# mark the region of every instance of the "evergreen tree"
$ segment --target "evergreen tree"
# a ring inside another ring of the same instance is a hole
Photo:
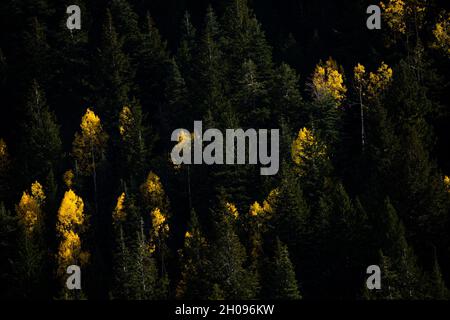
[[[17,218],[10,211],[6,209],[4,204],[0,201],[0,253],[1,260],[0,267],[0,281],[1,287],[6,289],[0,293],[0,297],[5,298],[10,298],[19,294],[14,290],[13,272],[13,260],[15,259],[16,239],[18,224]]]
[[[300,294],[293,266],[290,260],[287,246],[282,243],[278,238],[276,244],[274,257],[268,272],[270,281],[268,290],[269,296],[267,297],[277,300],[297,300],[302,298],[301,294]]]
[[[208,280],[209,276],[207,272],[210,267],[210,262],[207,254],[209,250],[208,244],[200,229],[199,221],[194,210],[192,210],[188,231],[186,231],[184,239],[184,246],[182,250],[180,250],[181,270],[181,277],[176,290],[176,297],[184,299],[207,299],[210,295],[211,290],[213,291]]]
[[[246,269],[247,256],[244,248],[234,230],[233,226],[235,217],[229,214],[223,202],[218,209],[214,213],[215,219],[214,240],[211,245],[211,268],[209,271],[212,283],[218,285],[225,299],[250,299],[257,296],[259,285],[256,278],[250,271]],[[214,291],[216,297],[218,292],[216,287]]]
[[[130,69],[130,63],[128,57],[123,51],[123,41],[116,31],[114,22],[110,11],[107,10],[105,20],[102,29],[102,35],[97,57],[96,59],[97,63],[96,73],[94,86],[95,100],[95,104],[99,113],[105,118],[105,123],[108,130],[116,127],[118,116],[122,107],[129,104],[130,85],[133,75]]]
[[[47,107],[45,96],[38,83],[34,80],[30,87],[27,101],[24,110],[24,114],[26,123],[23,127],[23,131],[20,150],[21,159],[20,168],[20,173],[23,177],[24,183],[28,184],[35,179],[45,180],[51,170],[58,170],[61,161],[62,145],[59,133],[59,127],[56,123],[55,115]]]

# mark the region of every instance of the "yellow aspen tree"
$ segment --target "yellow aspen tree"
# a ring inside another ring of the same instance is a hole
[[[448,193],[450,193],[450,177],[448,176],[444,176],[444,186]]]
[[[380,6],[383,12],[383,16],[390,30],[393,32],[394,40],[400,38],[405,37],[407,47],[409,47],[410,37],[414,35],[418,44],[419,40],[419,30],[422,28],[425,15],[426,5],[426,1],[422,0],[388,0],[380,2]]]
[[[434,41],[433,42],[432,47],[440,50],[446,55],[450,58],[450,13],[443,12],[440,16],[438,21],[435,26],[433,30]]]
[[[86,112],[82,118],[80,126],[81,132],[75,134],[75,138],[73,144],[72,154],[76,161],[77,170],[83,175],[88,176],[92,175],[94,187],[94,196],[96,211],[97,209],[97,186],[96,167],[98,162],[104,159],[104,157],[108,136],[103,129],[100,118],[91,110],[88,108]]]
[[[361,137],[362,151],[364,151],[366,139],[365,128],[365,108],[367,107],[366,103],[372,103],[388,86],[392,81],[393,71],[388,65],[382,62],[376,73],[370,72],[368,75],[364,66],[359,63],[354,67],[354,84],[358,99],[358,103],[360,107]]]
[[[321,63],[318,64],[315,69],[312,77],[312,81],[310,85],[315,99],[320,102],[325,100],[325,101],[330,99],[334,101],[337,107],[343,102],[347,89],[344,83],[343,73],[340,72],[338,67],[335,61],[330,58],[325,64]]]
[[[308,163],[313,162],[317,159],[326,157],[326,147],[321,144],[313,134],[312,131],[306,128],[302,128],[299,132],[297,138],[293,141],[291,149],[291,155],[294,163],[296,164],[300,171],[300,174],[303,174],[305,168]]]
[[[26,238],[32,239],[36,233],[41,233],[43,226],[43,213],[42,208],[45,203],[45,194],[42,185],[36,181],[31,186],[31,193],[26,192],[28,191],[23,192],[22,196],[19,203],[16,207],[16,211],[18,215],[21,224],[24,230]]]
[[[265,200],[263,201],[262,206],[257,200],[252,204],[249,209],[249,236],[251,249],[250,250],[250,256],[255,260],[259,257],[262,252],[262,234],[267,231],[268,227],[268,222],[272,219],[274,211],[274,206],[276,206],[277,196],[278,198],[279,193],[278,189],[273,189],[269,194]]]
[[[153,249],[158,252],[161,264],[161,272],[164,277],[165,274],[165,263],[164,259],[166,251],[167,251],[166,240],[169,234],[169,226],[168,222],[169,212],[169,202],[165,194],[160,178],[155,173],[150,172],[147,177],[146,181],[142,184],[140,189],[145,205],[145,210],[149,213],[152,226],[150,237],[150,244]]]
[[[25,296],[32,296],[41,290],[43,285],[42,281],[45,277],[44,273],[46,261],[45,257],[46,253],[46,247],[44,241],[44,215],[43,208],[46,197],[44,193],[42,185],[36,181],[31,186],[30,191],[25,191],[22,196],[16,208],[21,234],[18,243],[18,260],[16,265],[19,282]]]
[[[62,278],[66,274],[66,270],[69,265],[74,265],[83,266],[87,264],[89,259],[89,253],[83,250],[80,235],[85,232],[87,225],[86,217],[84,211],[84,202],[71,188],[67,191],[66,191],[58,211],[56,228],[60,241],[57,255],[58,273]]]
[[[103,157],[107,142],[108,136],[104,131],[100,119],[93,111],[88,108],[82,118],[80,126],[81,132],[77,132],[74,139],[72,153],[77,163],[77,167],[80,172],[85,175],[90,175],[96,172],[95,171],[96,161]]]

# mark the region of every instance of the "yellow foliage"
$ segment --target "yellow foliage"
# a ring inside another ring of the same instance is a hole
[[[315,97],[319,100],[330,98],[334,99],[338,106],[345,97],[347,90],[344,83],[343,75],[339,71],[337,67],[335,62],[330,58],[324,65],[318,64],[315,69],[312,80],[312,86]]]
[[[393,30],[401,34],[405,34],[406,30],[405,13],[406,15],[405,2],[402,0],[389,0],[386,4],[383,2],[380,3],[381,8],[384,12],[384,16],[386,19],[388,26]]]
[[[368,87],[368,92],[369,96],[374,97],[387,88],[387,86],[391,83],[393,75],[393,70],[386,64],[383,61],[375,74],[371,72],[369,76]]]
[[[382,62],[376,73],[371,72],[367,75],[365,67],[359,63],[355,66],[354,71],[354,77],[357,89],[362,91],[362,96],[367,96],[371,99],[374,98],[387,88],[392,81],[393,75],[393,71],[386,63]]]
[[[119,131],[121,136],[124,137],[128,133],[134,122],[133,115],[130,108],[128,106],[124,106],[121,111],[119,117]]]
[[[73,183],[74,174],[72,170],[69,170],[65,172],[63,176],[63,180],[67,187],[70,188],[72,187]]]
[[[2,139],[0,139],[0,159],[2,159],[8,157],[8,154],[6,142]]]
[[[185,235],[185,239],[189,239],[193,237],[192,233],[188,231],[186,231]]]
[[[72,230],[65,231],[60,235],[63,237],[58,249],[58,253],[57,257],[59,266],[58,271],[59,274],[65,274],[66,267],[72,264],[78,264],[82,266],[88,263],[90,256],[88,252],[82,251],[81,245],[81,241],[79,235]]]
[[[269,194],[266,200],[263,201],[263,210],[270,215],[273,213],[274,206],[276,205],[278,200],[279,195],[279,191],[276,187],[276,189],[273,189]]]
[[[64,275],[67,266],[73,264],[85,265],[89,259],[89,253],[82,251],[80,237],[76,230],[83,231],[85,222],[84,211],[84,205],[83,200],[70,189],[65,194],[58,211],[57,224],[57,230],[61,239],[59,246],[57,257],[58,265],[58,273]]]
[[[42,211],[41,207],[44,203],[45,199],[45,195],[42,187],[37,181],[32,184],[31,189],[31,194],[24,192],[19,203],[16,207],[16,211],[24,228],[27,235],[31,235],[38,225],[40,226],[42,218]]]
[[[444,179],[444,185],[447,191],[450,193],[450,178],[449,176],[445,176]]]
[[[109,136],[103,130],[100,119],[94,112],[88,109],[82,118],[80,126],[81,130],[81,134],[77,132],[74,140],[72,153],[77,162],[78,168],[82,173],[87,175],[91,174],[94,168],[94,160],[98,161],[102,156]]]
[[[161,182],[159,177],[154,173],[150,172],[147,177],[146,181],[141,187],[141,192],[147,204],[154,208],[155,207],[162,207],[165,203],[165,193]]]
[[[254,217],[259,216],[264,213],[264,211],[260,204],[256,201],[250,206],[250,210],[249,213],[251,214],[249,215]]]
[[[62,234],[64,232],[78,226],[82,226],[84,223],[84,205],[83,201],[80,197],[75,194],[73,190],[68,190],[65,194],[61,204],[58,212],[57,227],[58,232]]]
[[[450,14],[442,14],[433,31],[433,34],[435,38],[435,40],[432,47],[442,50],[446,55],[450,57]]]
[[[236,219],[238,219],[239,215],[239,213],[236,207],[233,203],[228,203],[227,201],[226,206],[226,208],[230,215],[234,217]]]
[[[366,72],[365,68],[362,64],[358,63],[356,67],[355,65],[354,72],[354,77],[357,84],[363,84],[365,81],[365,76]]]
[[[113,213],[113,222],[115,223],[124,221],[126,217],[126,213],[124,209],[125,194],[124,192],[118,197],[117,202],[115,209]]]
[[[326,155],[325,148],[320,145],[310,130],[306,128],[304,128],[299,131],[297,138],[293,142],[291,149],[291,153],[294,163],[300,166],[306,161],[310,160],[314,157],[318,157]]]
[[[33,183],[31,187],[31,193],[33,197],[34,198],[41,204],[43,203],[46,197],[42,186],[39,182],[38,183],[37,181]]]
[[[93,111],[88,108],[82,119],[80,126],[83,135],[92,139],[93,139],[102,132],[102,127],[100,119]]]
[[[159,208],[155,208],[151,213],[152,223],[153,228],[155,232],[155,233],[160,234],[160,233],[165,234],[169,231],[169,227],[166,221],[167,220],[165,215],[163,214]]]

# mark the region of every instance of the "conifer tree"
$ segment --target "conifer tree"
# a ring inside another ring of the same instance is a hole
[[[219,287],[225,299],[250,299],[257,296],[259,289],[259,285],[255,276],[246,268],[247,256],[244,248],[234,230],[234,216],[230,213],[223,202],[220,206],[214,213],[215,219],[215,235],[214,240],[211,245],[211,269],[209,273],[212,277],[212,283]],[[217,290],[213,291],[217,294]]]
[[[98,111],[105,119],[105,123],[107,129],[116,127],[118,116],[122,107],[130,103],[130,82],[133,78],[128,57],[123,53],[123,41],[119,36],[115,28],[115,25],[110,11],[107,9],[105,20],[102,27],[102,36],[98,52],[96,74],[94,86],[95,90],[95,102]]]
[[[381,249],[379,254],[380,260],[380,267],[382,271],[382,285],[381,290],[373,293],[373,296],[380,299],[410,299],[423,297],[424,291],[423,275],[417,264],[416,258],[411,247],[408,244],[405,237],[405,230],[397,215],[396,211],[392,205],[389,199],[386,199],[385,204],[380,216],[379,227],[379,233]]]
[[[184,238],[184,246],[182,250],[180,250],[180,258],[182,266],[181,277],[176,290],[176,297],[184,299],[207,299],[211,290],[211,286],[208,280],[209,276],[206,271],[210,268],[209,258],[207,255],[209,249],[207,241],[200,229],[199,222],[195,210],[192,210],[188,231],[186,231]]]
[[[139,85],[139,98],[142,103],[145,113],[149,114],[153,122],[153,126],[157,128],[164,127],[166,119],[163,118],[163,109],[165,88],[164,86],[169,68],[170,61],[166,41],[163,40],[155,23],[149,12],[147,12],[145,22],[142,28],[142,41],[140,51],[138,57],[138,63],[137,67],[136,80]]]
[[[119,132],[120,136],[119,153],[119,163],[121,170],[121,177],[132,190],[138,190],[137,180],[143,173],[147,152],[144,137],[144,130],[142,122],[142,112],[139,103],[130,107],[125,105],[122,109],[119,116]]]
[[[59,133],[59,127],[56,123],[55,115],[47,107],[45,96],[38,83],[34,80],[31,85],[24,111],[25,115],[26,127],[24,124],[20,151],[21,167],[20,175],[23,174],[24,183],[28,183],[32,180],[37,178],[41,180],[45,179],[52,169],[57,171],[60,164],[62,149],[62,144]]]
[[[8,210],[6,208],[3,202],[0,202],[0,258],[1,256],[0,263],[0,286],[6,289],[0,293],[0,297],[5,298],[10,298],[17,295],[14,289],[15,284],[14,277],[13,264],[16,254],[16,243],[18,224],[18,219]]]
[[[268,290],[269,292],[269,298],[277,300],[297,300],[302,298],[301,294],[300,294],[293,266],[289,257],[288,247],[282,243],[279,239],[276,240],[274,257],[269,269],[270,280],[269,282],[270,286]]]

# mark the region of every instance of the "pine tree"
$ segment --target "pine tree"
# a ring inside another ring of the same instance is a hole
[[[181,128],[195,121],[189,101],[189,93],[186,84],[186,82],[181,73],[178,65],[175,59],[172,59],[171,62],[166,87],[165,97],[168,105],[166,112],[170,128]]]
[[[10,298],[16,295],[14,292],[14,288],[15,284],[13,280],[14,271],[13,270],[13,261],[15,257],[17,232],[18,226],[18,219],[10,211],[6,209],[4,204],[0,201],[0,253],[1,260],[0,267],[0,281],[1,287],[7,289],[0,293],[1,298]]]
[[[280,124],[282,118],[293,125],[297,125],[305,116],[305,110],[303,110],[303,100],[300,92],[299,83],[299,78],[294,69],[283,62],[274,75],[273,84],[270,95],[272,107],[274,108],[271,114],[273,118],[278,119],[278,124]]]
[[[228,119],[221,119],[229,114],[224,95],[224,90],[223,65],[222,61],[223,57],[219,44],[221,33],[220,27],[215,13],[210,5],[207,10],[204,22],[204,29],[200,39],[199,52],[197,59],[199,64],[198,67],[199,86],[195,93],[197,96],[196,101],[199,105],[198,109],[193,110],[196,117],[203,118],[205,114],[210,114],[214,120],[222,123],[227,124]]]
[[[411,299],[423,297],[424,286],[422,272],[417,264],[416,258],[411,247],[408,244],[405,237],[405,230],[397,215],[396,211],[392,205],[389,199],[386,199],[383,212],[381,212],[377,236],[379,237],[381,250],[379,255],[380,259],[380,267],[382,271],[381,290],[373,293],[373,296],[379,299]]]
[[[234,230],[233,224],[235,217],[230,214],[225,205],[225,203],[221,203],[220,207],[213,213],[215,217],[215,235],[214,240],[211,245],[211,269],[209,273],[212,278],[211,282],[219,286],[225,299],[250,299],[257,296],[259,285],[255,277],[246,267],[247,256],[244,248]]]
[[[107,129],[116,127],[118,116],[122,107],[130,104],[129,95],[131,87],[130,82],[133,78],[133,74],[131,73],[129,60],[123,51],[123,41],[119,36],[116,31],[111,12],[107,10],[105,20],[102,29],[102,36],[98,52],[96,74],[94,87],[95,89],[95,102],[98,111],[105,119],[105,123]]]
[[[133,191],[137,191],[138,187],[138,178],[144,174],[144,164],[147,157],[147,151],[144,139],[144,130],[142,122],[142,112],[139,104],[136,104],[131,107],[125,105],[119,115],[119,131],[120,135],[119,154],[119,161],[121,177]]]
[[[184,246],[182,250],[180,250],[181,270],[181,277],[176,290],[176,297],[189,300],[194,299],[207,299],[211,290],[211,286],[208,280],[209,276],[206,271],[210,268],[209,256],[207,256],[209,248],[206,239],[201,231],[197,216],[194,210],[192,210],[188,231],[186,231],[184,239]]]
[[[20,173],[23,175],[24,183],[28,184],[35,179],[44,180],[52,169],[57,171],[60,165],[62,149],[62,142],[60,138],[58,126],[54,115],[47,106],[45,96],[38,83],[34,80],[31,85],[24,111],[26,125],[23,126],[23,132],[20,149],[21,169]]]
[[[191,17],[188,11],[186,11],[183,17],[180,30],[180,41],[178,49],[177,48],[176,59],[177,64],[180,70],[181,75],[185,80],[190,95],[195,86],[194,59],[196,55],[196,44],[197,46],[196,37],[196,29],[192,24]]]
[[[142,29],[142,41],[140,51],[137,57],[138,61],[136,77],[136,81],[139,86],[139,98],[142,103],[145,113],[149,115],[152,120],[152,125],[157,128],[167,126],[163,117],[163,111],[165,87],[164,86],[169,68],[170,62],[166,41],[163,40],[155,23],[151,15],[147,12],[145,23]]]
[[[269,294],[268,298],[279,300],[297,300],[302,298],[298,286],[294,270],[294,267],[289,257],[288,247],[282,243],[278,238],[276,241],[274,257],[270,265],[270,268],[268,272],[270,281],[268,290]]]

